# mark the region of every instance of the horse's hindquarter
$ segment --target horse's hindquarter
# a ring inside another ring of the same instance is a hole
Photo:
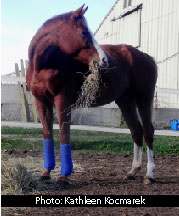
[[[131,53],[133,60],[131,74],[133,85],[137,92],[148,92],[154,91],[157,78],[157,67],[155,62],[152,57],[147,54],[140,51],[130,46],[129,45],[129,50]]]
[[[155,63],[153,59],[148,55],[131,46],[127,45],[102,45],[103,48],[109,58],[110,63],[109,68],[109,72],[105,74],[105,79],[110,83],[109,88],[112,92],[110,93],[114,94],[115,98],[121,96],[129,86],[132,90],[134,92],[147,95],[147,92],[150,96],[154,91],[157,77],[157,68]]]

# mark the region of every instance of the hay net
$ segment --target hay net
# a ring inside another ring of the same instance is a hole
[[[78,98],[76,102],[76,109],[83,108],[88,110],[88,109],[93,103],[94,105],[98,96],[99,98],[99,88],[101,81],[101,69],[99,66],[98,62],[94,61],[93,60],[92,66],[90,72],[91,72],[88,76],[84,76],[85,80],[81,88],[81,92],[79,94]]]

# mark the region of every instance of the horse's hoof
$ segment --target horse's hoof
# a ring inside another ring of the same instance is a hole
[[[69,181],[67,176],[61,176],[57,179],[56,183],[57,185],[66,186],[64,185],[69,185]]]
[[[40,176],[39,179],[39,181],[46,181],[51,179],[51,177],[49,176]]]
[[[51,179],[50,174],[51,170],[48,170],[47,169],[43,170],[43,171],[40,177],[39,176],[39,181],[46,181]]]
[[[131,175],[128,175],[123,179],[128,180],[136,180],[135,176]]]
[[[155,183],[155,179],[146,177],[144,180],[144,184],[146,185],[150,185],[154,183]]]
[[[69,185],[69,182],[66,180],[59,179],[56,181],[56,185],[64,186]]]

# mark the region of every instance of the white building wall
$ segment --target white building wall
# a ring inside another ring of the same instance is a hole
[[[132,45],[154,57],[158,66],[158,76],[157,87],[167,89],[179,89],[179,0],[132,0],[132,5],[125,8],[123,8],[124,2],[126,0],[117,0],[115,4],[95,33],[96,38],[100,44],[119,44],[123,43]],[[156,92],[157,100],[156,106],[170,108],[179,108],[179,94],[160,93]],[[125,13],[134,9],[142,3],[142,8],[124,17]],[[111,21],[112,19],[117,19],[115,21]],[[120,20],[115,18],[121,17]]]

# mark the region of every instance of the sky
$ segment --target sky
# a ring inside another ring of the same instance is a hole
[[[1,75],[9,74],[15,71],[14,66],[16,62],[19,63],[21,59],[28,60],[28,47],[33,36],[36,32],[39,27],[48,19],[56,15],[75,10],[84,4],[88,6],[88,10],[85,14],[89,26],[92,32],[95,32],[99,25],[102,21],[105,16],[109,11],[114,4],[116,0],[1,0]]]

